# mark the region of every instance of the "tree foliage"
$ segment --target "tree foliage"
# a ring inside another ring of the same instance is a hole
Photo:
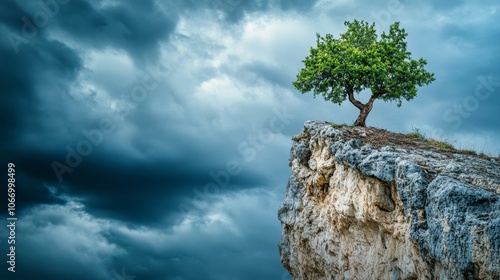
[[[360,110],[360,115],[354,124],[358,126],[365,126],[365,120],[373,105],[374,100],[395,101],[398,107],[401,106],[402,100],[412,100],[417,94],[417,86],[424,86],[434,81],[434,74],[428,72],[423,68],[427,63],[425,59],[412,60],[410,52],[407,51],[407,44],[405,40],[408,35],[398,22],[391,25],[388,33],[384,32],[378,37],[375,28],[375,23],[371,24],[363,21],[354,20],[353,22],[346,21],[347,31],[337,39],[330,34],[326,34],[324,38],[317,34],[316,47],[311,47],[309,55],[303,61],[304,65],[293,84],[296,89],[303,93],[313,91],[314,96],[321,95],[327,100],[339,105],[347,99]],[[371,96],[368,102],[364,104],[355,98],[354,93],[358,93],[368,88],[371,92]]]

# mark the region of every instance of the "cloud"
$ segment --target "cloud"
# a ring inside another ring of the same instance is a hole
[[[156,59],[159,52],[158,42],[167,38],[175,26],[175,19],[162,12],[152,0],[130,3],[126,5],[116,2],[106,5],[100,5],[92,2],[80,0],[74,0],[60,8],[59,12],[54,18],[54,26],[51,26],[51,35],[57,37],[69,37],[78,38],[78,43],[81,47],[104,48],[110,47],[126,51],[139,66],[152,62]]]
[[[87,212],[85,206],[68,198],[64,205],[45,205],[32,208],[19,218],[23,222],[19,224],[17,240],[21,241],[17,247],[18,252],[33,252],[29,254],[18,253],[18,270],[15,276],[26,279],[36,278],[47,279],[62,277],[77,279],[114,279],[114,274],[124,268],[127,274],[142,279],[199,279],[200,272],[204,274],[204,279],[253,279],[268,277],[276,279],[283,274],[284,269],[280,268],[276,244],[279,238],[279,226],[274,220],[280,199],[266,189],[255,189],[235,192],[224,196],[201,215],[187,213],[174,225],[160,223],[156,227],[136,226],[119,220],[97,218]],[[235,261],[248,266],[234,266],[228,269],[228,264]],[[265,269],[254,270],[256,265]]]
[[[104,221],[95,219],[84,212],[81,205],[77,203],[71,203],[67,205],[48,205],[35,207],[22,216],[22,222],[18,222],[16,241],[16,248],[17,252],[16,259],[17,266],[16,279],[31,279],[35,278],[44,279],[70,278],[75,279],[110,279],[107,266],[111,263],[112,258],[123,253],[123,250],[108,241],[102,234],[110,226]],[[10,272],[2,269],[2,274]],[[30,252],[29,255],[23,252]]]

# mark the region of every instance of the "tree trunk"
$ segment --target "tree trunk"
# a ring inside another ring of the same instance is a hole
[[[376,99],[384,94],[384,92],[379,92],[375,94],[372,94],[372,95],[369,100],[366,104],[364,104],[354,98],[354,92],[352,88],[353,87],[347,87],[346,91],[350,102],[356,107],[360,110],[360,113],[354,124],[354,126],[361,127],[366,127],[366,119],[373,107],[373,104]]]
[[[366,119],[372,108],[372,106],[368,106],[368,104],[364,106],[362,107],[364,108],[360,109],[360,113],[354,124],[354,126],[361,127],[366,127]]]
[[[377,95],[372,95],[372,96],[369,101],[365,104],[363,104],[359,107],[358,108],[360,109],[360,113],[354,124],[354,126],[361,127],[366,127],[366,119],[368,115],[371,111],[373,107],[373,104],[375,100],[377,97]]]

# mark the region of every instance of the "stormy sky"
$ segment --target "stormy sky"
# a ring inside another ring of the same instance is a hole
[[[7,272],[7,226],[0,227],[1,279],[163,279],[178,280],[291,279],[281,265],[277,245],[281,232],[277,212],[290,172],[288,165],[291,136],[298,133],[307,119],[353,124],[358,112],[351,104],[335,105],[296,91],[291,84],[315,40],[315,33],[337,35],[345,30],[343,21],[357,19],[375,22],[378,30],[386,30],[392,22],[399,21],[408,33],[408,49],[414,57],[428,59],[427,69],[435,74],[436,82],[420,89],[417,97],[398,108],[395,103],[377,102],[367,121],[368,125],[406,133],[416,128],[429,137],[446,140],[458,147],[497,156],[500,152],[498,114],[500,110],[500,4],[493,0],[465,1],[372,1],[234,0],[102,1],[66,0],[0,1],[1,162],[6,176],[8,162],[16,164],[16,273]],[[4,204],[0,219],[7,223],[7,186],[6,182],[1,195]]]

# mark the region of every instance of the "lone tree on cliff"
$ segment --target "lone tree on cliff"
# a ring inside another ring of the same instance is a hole
[[[411,59],[411,53],[407,51],[407,46],[405,39],[408,34],[399,26],[399,22],[392,24],[387,35],[384,31],[378,40],[375,28],[375,22],[371,25],[363,21],[354,20],[353,22],[346,21],[347,31],[340,35],[340,39],[335,39],[331,34],[327,34],[324,38],[317,34],[317,48],[311,47],[310,54],[303,61],[305,67],[299,71],[296,81],[292,83],[296,89],[303,93],[313,90],[314,96],[321,94],[326,101],[330,101],[339,105],[347,99],[361,112],[353,125],[365,127],[366,118],[371,110],[376,99],[381,99],[385,101],[395,101],[399,108],[403,98],[409,101],[417,95],[417,86],[424,86],[434,81],[434,74],[426,71],[423,67],[428,63],[423,59],[415,60]],[[355,98],[354,93],[358,94],[368,88],[371,92],[371,98],[364,104]]]

